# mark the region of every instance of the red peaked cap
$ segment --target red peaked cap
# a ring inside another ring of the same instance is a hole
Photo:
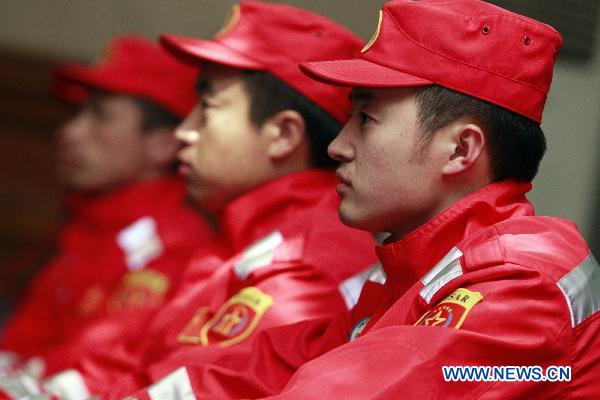
[[[541,122],[543,109],[553,76],[553,68],[562,43],[562,36],[550,26],[479,0],[432,0],[428,1],[394,0],[385,4],[381,12],[379,25],[373,38],[357,58],[305,63],[300,68],[314,78],[331,83],[356,87],[406,87],[436,84],[489,102],[513,111],[537,122]]]
[[[123,36],[112,39],[94,66],[87,66],[75,64],[65,64],[57,67],[53,89],[57,96],[71,102],[78,103],[84,101],[90,89],[97,89],[127,95],[137,96],[148,99],[179,117],[184,117],[193,107],[196,101],[194,86],[199,73],[198,69],[189,66],[176,59],[154,42],[138,36]]]
[[[349,89],[321,83],[307,77],[297,68],[300,62],[354,57],[365,43],[346,28],[324,17],[302,9],[282,4],[270,4],[254,1],[244,1],[234,7],[223,28],[212,40],[207,40],[171,35],[161,35],[161,43],[176,56],[189,63],[209,62],[246,70],[264,71],[273,75],[310,100],[340,122],[346,122],[350,109],[348,98]]]

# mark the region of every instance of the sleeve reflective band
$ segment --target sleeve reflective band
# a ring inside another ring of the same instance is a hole
[[[181,367],[165,377],[153,385],[149,387],[147,391],[149,396],[153,400],[196,400],[187,371],[185,367]]]
[[[90,398],[91,396],[82,376],[80,375],[78,371],[71,369],[72,370],[67,370],[47,379],[43,384],[44,386],[49,392],[63,400],[82,400]]]

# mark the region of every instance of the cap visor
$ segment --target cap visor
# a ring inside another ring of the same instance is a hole
[[[75,64],[62,64],[56,69],[52,90],[56,96],[62,99],[75,104],[83,102],[87,97],[88,92],[90,88],[109,91],[119,90],[118,81],[116,85],[111,79],[95,69]]]
[[[92,68],[75,64],[62,64],[57,70],[57,74],[60,78],[69,80],[75,83],[87,86],[103,86],[104,76],[96,70]]]
[[[344,60],[326,61],[302,63],[299,67],[305,74],[314,79],[327,83],[345,86],[360,87],[401,87],[424,86],[434,84],[431,81],[402,72],[361,59],[353,59],[349,60]]]
[[[87,90],[91,88],[111,92],[121,92],[131,94],[136,94],[135,85],[135,78],[121,73],[117,73],[113,70],[107,70],[73,64],[64,64],[57,71],[57,78],[62,81],[64,85],[79,85]]]
[[[222,44],[215,41],[197,39],[172,35],[161,35],[160,40],[161,44],[176,57],[187,63],[196,64],[199,62],[210,62],[214,63],[242,69],[259,70],[265,67],[256,61]]]

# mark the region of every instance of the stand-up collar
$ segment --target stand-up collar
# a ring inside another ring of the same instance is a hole
[[[219,224],[222,235],[229,240],[230,248],[234,250],[242,249],[276,229],[286,222],[286,217],[296,220],[301,217],[302,213],[309,212],[323,197],[325,193],[334,193],[334,188],[337,181],[334,171],[326,170],[309,170],[274,179],[255,188],[239,197],[227,205],[219,217]],[[287,223],[295,223],[293,220]]]
[[[402,239],[376,248],[377,253],[385,271],[389,283],[398,290],[405,291],[426,273],[454,246],[466,237],[482,229],[512,217],[534,214],[533,207],[524,195],[532,188],[530,183],[517,183],[513,181],[503,181],[488,185],[468,195],[448,208],[431,220]]]
[[[156,209],[160,204],[171,205],[179,198],[183,203],[185,192],[185,181],[178,176],[172,175],[149,181],[143,181],[130,184],[101,195],[90,195],[74,193],[68,194],[66,198],[66,208],[72,217],[83,223],[100,228],[106,228],[126,224]]]

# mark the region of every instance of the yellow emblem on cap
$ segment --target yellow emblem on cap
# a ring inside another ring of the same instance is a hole
[[[224,22],[222,26],[214,36],[215,39],[226,34],[232,30],[239,20],[241,14],[240,5],[236,3],[231,9]]]
[[[365,53],[373,46],[380,34],[383,16],[383,13],[381,9],[379,12],[379,18],[377,27],[375,32],[369,41],[363,48],[360,53]]]
[[[255,287],[248,287],[243,289],[225,303],[214,316],[202,326],[199,337],[201,345],[215,344],[222,347],[236,344],[244,340],[251,334],[258,324],[264,313],[272,306],[273,302],[272,297],[264,293],[259,289]]]
[[[434,307],[426,312],[414,325],[432,326],[460,328],[472,308],[483,299],[482,293],[472,291],[462,288],[458,288]]]
[[[104,47],[96,59],[94,64],[99,67],[108,63],[114,56],[116,52],[116,47],[117,47],[114,42],[110,43]]]

